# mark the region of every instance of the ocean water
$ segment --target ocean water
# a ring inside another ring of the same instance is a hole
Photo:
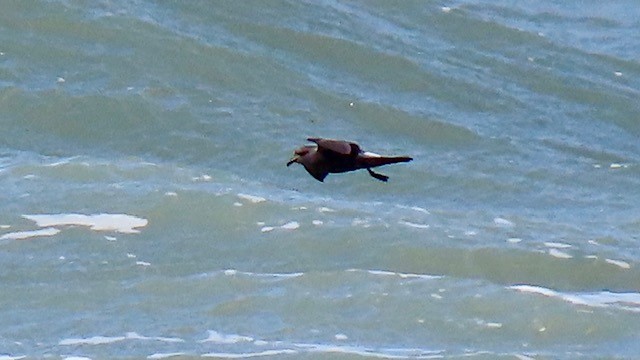
[[[193,358],[376,359],[638,359],[640,350],[640,9],[636,1],[319,1],[19,1],[2,1],[0,21],[0,359],[189,359]],[[284,166],[294,150],[311,136],[354,140],[369,152],[414,156],[414,162],[380,168],[391,180],[381,183],[362,171],[330,176],[320,184],[298,166]]]

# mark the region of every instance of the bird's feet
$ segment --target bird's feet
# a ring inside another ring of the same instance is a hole
[[[369,168],[367,168],[367,170],[371,176],[381,181],[386,182],[388,181],[389,177],[385,175],[378,173],[377,173],[373,171]]]

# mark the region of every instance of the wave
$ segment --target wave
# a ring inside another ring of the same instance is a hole
[[[157,341],[169,343],[181,343],[186,341],[180,338],[160,337],[149,337],[140,335],[135,332],[129,332],[122,336],[95,336],[83,338],[70,338],[64,339],[59,342],[59,345],[66,346],[89,345],[99,345],[110,344],[127,340]]]
[[[622,310],[640,313],[640,293],[635,292],[619,293],[607,291],[595,292],[581,292],[569,293],[556,291],[548,288],[530,285],[515,285],[508,288],[524,293],[535,294],[558,299],[577,305],[591,307],[603,308],[607,307]]]

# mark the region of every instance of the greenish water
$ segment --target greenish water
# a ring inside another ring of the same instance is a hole
[[[422,359],[635,359],[640,351],[639,193],[640,155],[639,11],[633,0],[609,4],[457,1],[447,4],[432,2],[296,2],[6,1],[0,16],[0,315],[0,359],[41,358],[188,358]],[[311,135],[356,140],[365,151],[414,157],[414,162],[380,168],[391,180],[379,183],[364,171],[330,176],[318,183],[299,166],[285,167],[293,151]]]

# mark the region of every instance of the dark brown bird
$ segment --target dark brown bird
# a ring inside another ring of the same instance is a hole
[[[287,167],[294,163],[298,163],[303,165],[309,174],[322,183],[329,173],[340,173],[358,170],[359,169],[366,169],[371,176],[381,181],[386,182],[389,178],[388,176],[372,171],[371,168],[394,163],[407,162],[414,160],[410,157],[404,156],[383,156],[376,154],[362,151],[357,143],[340,140],[317,138],[308,138],[307,140],[313,142],[318,145],[307,145],[295,150],[294,155],[287,164]]]

